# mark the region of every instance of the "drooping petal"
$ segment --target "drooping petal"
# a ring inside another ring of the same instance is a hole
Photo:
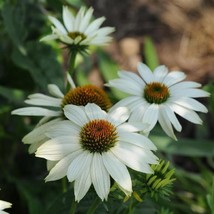
[[[90,159],[86,164],[84,171],[81,173],[79,177],[75,180],[74,184],[74,188],[75,200],[78,202],[83,198],[89,189],[90,187],[92,182],[90,174],[91,163],[92,159]]]
[[[173,102],[184,107],[195,111],[199,111],[202,112],[207,113],[208,111],[206,107],[207,106],[205,106],[196,100],[191,98],[185,97],[183,97],[177,100],[175,99]]]
[[[145,110],[143,118],[144,123],[149,124],[149,128],[147,129],[152,130],[156,124],[158,119],[159,105],[155,104],[152,104]]]
[[[26,102],[25,103],[33,105],[42,106],[47,106],[60,107],[61,103],[61,99],[59,98],[55,98],[42,94],[36,93],[38,94],[33,94],[29,96],[28,95],[29,99],[24,101]]]
[[[54,116],[52,117],[56,116],[60,116],[61,115],[61,111],[55,111],[44,108],[36,107],[23,107],[25,108],[20,108],[12,111],[11,114],[26,116]]]
[[[60,160],[69,154],[76,151],[81,150],[81,147],[79,143],[79,137],[62,136],[52,139],[48,140],[48,141],[39,147],[36,153],[36,156],[44,158],[48,160],[56,161]]]
[[[120,141],[127,142],[140,147],[148,150],[155,150],[157,149],[155,145],[154,145],[150,139],[141,134],[135,133],[130,133],[126,132],[128,133],[118,131],[119,138],[118,140]]]
[[[169,136],[175,140],[177,140],[177,139],[174,133],[171,123],[165,116],[163,110],[162,112],[162,108],[160,108],[159,114],[158,121],[160,124],[162,128],[168,136]]]
[[[182,129],[182,127],[177,118],[172,110],[171,111],[170,105],[166,104],[162,104],[160,107],[163,114],[167,121],[167,118],[172,124],[176,130],[180,132]]]
[[[58,180],[66,176],[67,174],[68,168],[71,163],[75,158],[81,154],[81,150],[77,150],[79,151],[76,151],[68,155],[55,164],[55,165],[50,171],[48,175],[45,179],[47,181],[51,181]]]
[[[105,166],[106,169],[112,178],[124,189],[128,192],[131,194],[132,190],[132,184],[130,175],[126,167],[122,162],[118,160],[113,153],[110,152],[106,152],[102,154],[103,162]]]
[[[149,125],[141,122],[127,122],[129,123],[124,123],[118,126],[117,129],[118,132],[134,132],[145,131],[147,128],[148,126]]]
[[[91,177],[94,188],[98,195],[101,199],[102,200],[106,199],[107,201],[107,197],[109,193],[110,187],[110,178],[109,174],[104,166],[101,154],[97,153],[94,153],[93,158],[91,165]]]
[[[175,104],[171,104],[173,105],[170,105],[172,110],[179,115],[185,119],[193,123],[198,124],[202,124],[202,121],[198,115],[198,114],[193,111],[182,106]]]
[[[71,182],[77,179],[83,174],[85,173],[85,171],[89,165],[87,164],[91,163],[92,159],[92,154],[87,151],[82,151],[82,153],[77,157],[73,160],[68,169],[67,176],[69,181]]]
[[[67,136],[78,137],[80,132],[80,127],[68,120],[63,120],[65,121],[61,121],[54,125],[45,132],[47,137],[52,138],[54,138],[60,136]]]

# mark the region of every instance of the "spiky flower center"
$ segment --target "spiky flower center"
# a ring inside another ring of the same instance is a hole
[[[96,119],[89,122],[83,126],[81,131],[80,134],[82,148],[91,152],[92,153],[96,153],[94,152],[101,153],[106,152],[112,147],[116,144],[118,138],[116,128],[109,122],[105,120],[101,119]]]
[[[154,82],[147,84],[144,90],[144,96],[146,100],[150,103],[160,104],[166,101],[170,95],[169,92],[169,90],[167,86],[161,83],[157,82]]]
[[[84,40],[85,38],[86,40],[86,35],[82,34],[84,33],[78,32],[69,32],[68,35],[70,38],[74,40],[79,37],[80,38],[79,41],[80,42]]]
[[[70,104],[81,106],[84,106],[88,104],[89,103],[93,103],[97,104],[100,108],[106,111],[111,107],[111,102],[104,90],[96,86],[91,85],[87,85],[85,86],[81,86],[70,90],[64,97],[62,101],[62,109],[65,105]]]

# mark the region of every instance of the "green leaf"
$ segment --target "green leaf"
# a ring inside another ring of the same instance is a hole
[[[178,142],[174,141],[168,137],[156,135],[151,135],[151,138],[152,140],[156,145],[159,151],[161,151],[171,154],[181,155],[195,157],[213,157],[214,155],[214,146],[213,141],[207,140],[188,139],[178,139]]]
[[[63,87],[63,76],[60,65],[56,59],[56,56],[52,49],[48,46],[44,44],[36,42],[28,42],[26,45],[26,55],[22,54],[18,49],[15,49],[12,55],[12,58],[15,64],[23,69],[27,70],[30,74],[35,82],[43,91],[47,91],[47,84],[49,84],[53,83],[57,85],[62,89]]]
[[[149,37],[145,37],[144,40],[144,51],[145,61],[149,68],[153,71],[159,64],[157,53],[153,42],[151,38]]]
[[[98,59],[98,66],[101,73],[106,83],[110,80],[117,78],[118,78],[117,72],[119,71],[119,66],[111,59],[109,55],[104,52],[100,50],[97,55]],[[119,100],[124,98],[128,95],[127,94],[116,89],[112,88],[110,89],[112,92],[114,97]]]

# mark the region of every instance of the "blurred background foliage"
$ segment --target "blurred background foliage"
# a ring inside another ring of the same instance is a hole
[[[50,32],[50,24],[45,16],[50,13],[59,18],[63,4],[68,4],[74,11],[84,4],[95,6],[95,15],[100,13],[99,6],[94,1],[68,0],[55,1],[49,0],[0,0],[0,6],[1,11],[0,24],[0,127],[0,199],[12,202],[14,206],[8,211],[12,213],[31,214],[54,213],[58,214],[69,213],[73,191],[62,193],[61,181],[45,183],[44,179],[47,173],[45,161],[28,154],[28,148],[21,141],[24,135],[31,131],[38,120],[37,118],[11,116],[11,110],[24,106],[23,102],[29,94],[36,92],[47,93],[47,84],[55,83],[64,91],[64,72],[67,67],[67,51],[55,42],[51,42],[47,44],[38,42],[40,38]],[[186,214],[197,213],[205,214],[214,213],[214,135],[213,131],[214,125],[214,86],[212,77],[199,81],[204,84],[204,89],[213,94],[208,100],[201,100],[209,108],[209,113],[201,116],[204,122],[203,126],[196,126],[188,123],[180,118],[184,129],[182,133],[178,135],[178,142],[174,142],[170,139],[157,127],[151,134],[151,138],[158,147],[158,157],[171,162],[170,168],[176,168],[175,173],[176,180],[172,189],[173,194],[169,201],[162,199],[158,201],[148,198],[137,204],[135,197],[123,203],[123,196],[119,197],[116,191],[110,194],[109,201],[98,205],[97,213],[128,213],[129,208],[135,204],[134,213],[161,214],[182,213]],[[117,27],[114,41],[109,47],[92,49],[90,56],[79,57],[75,79],[80,86],[90,82],[102,87],[105,82],[116,77],[118,70],[123,68],[133,70],[135,62],[140,59],[149,65],[152,69],[160,63],[165,63],[164,58],[160,54],[160,48],[161,32],[158,40],[152,29],[140,32],[136,29],[136,33],[131,35],[115,20]],[[85,208],[95,200],[94,195],[87,194],[77,207],[78,213],[91,213]],[[114,89],[105,89],[114,103],[126,95]],[[148,21],[144,16],[145,25],[157,25],[157,20],[154,15],[148,17]],[[148,11],[154,11],[154,3],[158,5],[160,1],[152,1],[152,6],[148,5]],[[188,79],[194,79],[194,74],[187,69]],[[158,23],[163,27],[160,32],[166,30],[166,23]],[[106,22],[114,26],[113,18]],[[175,62],[171,61],[168,65],[179,66]],[[123,7],[123,14],[128,13],[128,9]],[[136,48],[138,53],[128,55]],[[123,63],[126,59],[131,60],[128,65]],[[124,45],[129,47],[129,51],[124,50]],[[112,4],[116,1],[108,1]],[[133,1],[137,4],[141,1]],[[118,46],[121,52],[118,54]],[[107,1],[102,1],[104,5]]]

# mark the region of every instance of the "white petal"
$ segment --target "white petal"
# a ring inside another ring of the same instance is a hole
[[[50,140],[45,143],[39,147],[36,153],[36,156],[39,157],[46,158],[44,159],[55,161],[60,160],[66,156],[70,153],[74,152],[81,149],[81,147],[79,143],[79,137],[61,136],[63,137],[58,137]]]
[[[75,200],[78,202],[83,198],[89,189],[91,185],[92,181],[91,182],[90,170],[91,160],[93,159],[90,159],[86,164],[85,168],[84,169],[78,178],[75,180],[74,187]]]
[[[67,75],[67,79],[72,89],[76,88],[76,86],[72,78],[68,72]]]
[[[132,191],[132,184],[130,175],[125,165],[120,161],[110,152],[106,152],[102,154],[103,162],[108,172],[111,176],[122,188],[131,193]]]
[[[121,100],[115,104],[110,108],[109,112],[113,111],[119,107],[128,107],[132,112],[136,107],[137,109],[136,105],[140,102],[141,104],[141,100],[143,99],[141,99],[137,96],[130,96],[128,97],[127,97]]]
[[[176,130],[180,132],[182,129],[181,125],[177,119],[177,118],[174,113],[171,109],[169,105],[167,104],[163,104],[162,106],[161,104],[159,110],[160,108],[162,112],[164,117],[165,117],[165,119],[170,121]]]
[[[58,98],[54,98],[46,95],[37,93],[38,94],[34,94],[30,95],[28,100],[25,100],[25,103],[33,105],[43,106],[47,106],[60,107],[62,99]]]
[[[63,98],[64,96],[64,95],[61,91],[57,85],[53,84],[49,84],[48,86],[48,90],[50,94],[54,96],[59,98]]]
[[[177,139],[174,133],[171,123],[168,119],[168,118],[166,119],[164,112],[163,110],[162,112],[162,108],[160,108],[159,115],[159,116],[158,120],[162,128],[168,136],[169,136],[175,140],[177,140]]]
[[[148,125],[149,124],[145,124],[141,122],[127,122],[129,123],[124,123],[118,126],[117,129],[118,132],[132,132],[145,131],[147,129]]]
[[[74,152],[68,155],[55,164],[55,165],[51,170],[47,177],[44,179],[47,181],[51,181],[58,180],[66,176],[67,174],[68,168],[71,163],[76,157],[80,155],[81,151],[79,151],[81,150]]]
[[[3,209],[11,208],[12,204],[8,202],[0,200],[0,213],[1,213]]]
[[[170,105],[170,106],[175,113],[176,113],[187,120],[193,123],[198,124],[202,124],[202,121],[198,115],[198,114],[191,110],[176,104],[174,104]]]
[[[113,111],[109,112],[108,117],[107,115],[107,119],[108,121],[116,126],[117,126],[123,123],[129,118],[130,112],[127,107],[119,107]]]
[[[169,73],[168,74],[165,78],[164,77],[163,83],[167,85],[169,87],[176,83],[180,82],[181,81],[186,78],[186,77],[185,73],[178,71],[173,71]]]
[[[142,95],[143,92],[142,87],[138,87],[138,84],[137,86],[135,81],[134,83],[134,81],[130,79],[131,80],[121,79],[113,79],[115,80],[110,80],[108,84],[109,86],[114,87],[122,91],[132,95],[138,95],[138,96]]]
[[[147,83],[149,83],[154,81],[154,76],[152,72],[149,67],[142,63],[138,63],[138,71],[143,80]]]
[[[66,105],[64,108],[64,113],[67,118],[73,122],[81,127],[85,125],[89,120],[84,110],[84,107],[83,106],[79,106],[73,105],[69,104],[71,105]]]
[[[60,136],[70,136],[75,137],[79,136],[80,131],[80,127],[68,120],[63,120],[65,121],[61,121],[52,126],[49,130],[46,131],[46,136],[48,136],[50,138],[54,138]]]
[[[148,150],[155,150],[157,149],[155,145],[153,144],[151,140],[144,136],[140,134],[134,133],[129,133],[119,132],[119,141],[122,141],[127,142],[140,147]]]
[[[67,31],[66,30],[59,20],[58,21],[55,17],[49,16],[48,17],[49,19],[61,33],[66,34],[67,34]]]
[[[145,112],[150,105],[150,104],[142,99],[142,104],[137,107],[139,108],[133,109],[132,108],[132,112],[129,119],[129,122],[134,122],[139,121],[145,123],[143,119],[144,115]]]
[[[186,108],[196,111],[198,111],[206,113],[208,112],[207,108],[202,104],[196,100],[191,98],[185,97],[183,97],[177,100],[174,100],[173,102]]]
[[[81,7],[78,12],[75,18],[74,25],[74,31],[78,31],[79,33],[79,27],[83,18],[83,16],[85,12],[85,8],[83,7]]]
[[[118,146],[113,147],[111,150],[117,158],[123,162],[124,164],[133,169],[140,172],[148,173],[152,173],[152,169],[150,168],[149,163],[154,164],[158,163],[157,162],[157,157],[150,151],[126,142],[120,142],[116,145]]]
[[[119,77],[127,80],[131,80],[130,79],[134,81],[138,86],[139,87],[141,87],[142,91],[145,86],[145,82],[140,78],[140,76],[133,72],[123,71],[119,71],[118,73]]]
[[[104,166],[102,158],[100,154],[98,153],[94,153],[93,158],[91,165],[91,176],[92,182],[94,186],[95,190],[96,191],[98,195],[101,199],[102,200],[106,199],[107,201],[107,197],[109,193],[110,187],[110,177],[105,167]]]
[[[105,18],[104,17],[100,17],[100,18],[94,20],[88,27],[85,31],[85,34],[88,35],[93,32],[96,31],[105,20]]]
[[[42,140],[47,139],[46,135],[45,134],[49,129],[59,121],[61,120],[59,119],[54,119],[56,120],[52,120],[36,128],[30,132],[26,135],[24,137],[22,140],[25,144],[32,144],[39,141],[44,141]]]
[[[49,171],[59,162],[57,161],[53,161],[47,160],[46,163],[47,170]]]
[[[63,17],[63,21],[65,26],[69,32],[72,32],[74,29],[74,25],[73,27],[74,21],[74,17],[72,13],[70,12],[68,7],[66,6],[64,6],[63,9],[63,14],[62,12]]]
[[[15,110],[10,113],[13,114],[20,115],[25,116],[23,115],[28,116],[54,116],[52,117],[56,116],[60,116],[62,114],[61,111],[55,111],[43,108],[37,107],[23,107],[25,108],[20,108]]]
[[[162,82],[164,78],[165,78],[168,73],[168,68],[166,66],[162,65],[160,66],[159,66],[155,69],[153,73],[154,73],[156,83],[157,82]]]
[[[89,103],[85,106],[85,110],[87,115],[90,120],[99,119],[106,119],[107,115],[108,114],[104,111],[98,106],[95,104]]]
[[[187,89],[181,89],[173,92],[172,96],[175,97],[190,97],[194,98],[203,97],[209,97],[210,95],[209,93],[200,89],[193,89],[189,88]]]
[[[115,31],[115,28],[111,27],[103,27],[99,29],[98,29],[96,33],[97,37],[104,37]]]
[[[170,87],[170,92],[173,93],[177,91],[182,89],[193,88],[201,87],[201,85],[202,84],[191,81],[182,81],[184,82],[180,82],[171,86]]]
[[[53,40],[58,39],[58,35],[52,34],[45,36],[40,39],[40,42],[46,41],[50,41]]]
[[[83,174],[84,174],[92,160],[92,154],[87,151],[82,151],[82,153],[77,157],[73,160],[68,169],[67,176],[69,181],[71,182],[77,179]]]
[[[80,24],[79,29],[80,32],[84,32],[89,23],[93,13],[93,8],[89,8],[86,13]]]
[[[159,105],[155,104],[151,104],[145,111],[144,113],[143,120],[144,123],[149,124],[149,126],[148,130],[152,130],[156,124],[158,119]]]

